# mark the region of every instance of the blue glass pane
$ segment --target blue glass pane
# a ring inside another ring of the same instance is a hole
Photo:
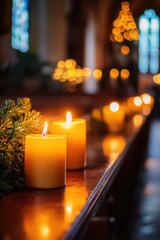
[[[149,69],[148,68],[149,63],[148,58],[144,56],[145,57],[140,56],[142,57],[139,57],[139,71],[142,73],[147,73]]]
[[[156,16],[156,14],[154,10],[152,9],[148,9],[146,10],[145,10],[144,14],[146,18],[152,18]]]
[[[159,21],[159,17],[158,17],[153,9],[147,9],[144,13],[139,19],[139,30],[140,34],[139,47],[139,70],[141,73],[145,73],[149,72],[153,74],[157,73],[159,70]]]
[[[145,16],[141,16],[143,17],[140,17],[139,22],[139,26],[140,32],[144,32],[149,30],[149,21]]]
[[[154,74],[158,73],[159,69],[159,62],[158,58],[151,58],[150,61],[151,59],[150,64],[150,71],[153,75]]]
[[[29,17],[28,4],[28,0],[13,0],[12,3],[12,36],[11,43],[13,48],[19,50],[23,52],[25,52],[29,50]]]

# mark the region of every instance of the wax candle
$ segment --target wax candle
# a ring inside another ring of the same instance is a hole
[[[143,107],[142,102],[142,100],[140,96],[131,96],[133,97],[129,97],[127,100],[127,105],[129,114],[132,113],[134,114],[139,113],[141,112]]]
[[[57,120],[52,122],[51,127],[51,133],[61,133],[66,134],[67,138],[67,168],[68,170],[81,169],[85,167],[86,165],[86,120],[82,118],[78,118],[72,119],[72,116],[70,112],[67,112],[66,116],[66,120],[64,119]]]
[[[66,136],[64,135],[46,134],[47,123],[45,123],[45,127],[42,134],[31,134],[26,136],[25,143],[25,169],[26,181],[26,185],[33,188],[38,188],[45,189],[61,187],[65,185],[66,181]]]
[[[104,121],[107,125],[108,129],[112,132],[116,132],[121,130],[122,129],[125,117],[125,108],[123,104],[120,105],[118,102],[111,102],[110,104],[103,107],[103,115]]]
[[[149,115],[150,114],[154,103],[154,99],[151,95],[147,93],[143,93],[140,97],[142,98],[143,106],[143,107],[142,111],[145,116]]]

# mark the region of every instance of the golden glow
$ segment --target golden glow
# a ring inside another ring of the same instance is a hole
[[[137,96],[133,96],[128,98],[127,99],[127,109],[128,113],[138,113],[142,111],[143,106],[141,97]]]
[[[48,129],[48,125],[47,121],[45,121],[44,126],[43,132],[42,133],[42,137],[46,137],[47,129]]]
[[[146,105],[150,105],[152,100],[151,97],[148,93],[145,93],[141,95],[142,99],[142,100]]]
[[[91,113],[92,117],[99,121],[103,120],[102,119],[101,113],[100,110],[95,108],[96,109],[93,109]]]
[[[143,122],[143,118],[142,115],[138,114],[137,114],[135,115],[134,115],[133,119],[133,123],[135,127],[140,127],[141,126]]]
[[[83,68],[83,76],[86,77],[90,77],[91,75],[91,69],[86,67],[87,68]]]
[[[64,68],[65,64],[66,63],[62,60],[61,60],[57,63],[57,67],[60,68]]]
[[[141,106],[142,104],[142,99],[138,96],[134,97],[134,101],[133,99],[135,106]]]
[[[72,204],[71,203],[69,204],[65,207],[65,211],[67,214],[71,214],[73,210]]]
[[[149,94],[147,93],[142,94],[141,96],[143,103],[143,114],[146,116],[148,116],[151,112],[154,102],[154,98]]]
[[[102,142],[102,144],[103,152],[105,156],[109,156],[114,153],[118,153],[122,152],[125,146],[126,142],[125,143],[125,138],[123,136],[117,135],[110,135],[106,137],[105,137]]]
[[[93,76],[96,80],[100,80],[102,77],[102,71],[99,69],[95,69],[93,72]]]
[[[159,74],[155,74],[153,77],[154,84],[155,83],[159,85],[160,85],[160,72]]]
[[[117,102],[114,102],[110,103],[109,107],[112,112],[117,112],[119,109],[119,103]]]
[[[58,81],[63,82],[61,83],[65,84],[66,89],[71,92],[75,91],[77,85],[83,82],[84,80],[83,70],[79,67],[74,59],[68,59],[64,61],[62,60],[61,60],[58,62],[56,67],[52,75],[52,79]]]
[[[117,78],[119,75],[119,70],[115,68],[114,68],[110,70],[110,77],[113,78]]]
[[[130,74],[129,70],[127,69],[122,69],[120,73],[121,77],[121,78],[125,80],[129,78]]]
[[[125,55],[128,55],[130,51],[130,48],[128,46],[124,45],[122,46],[121,47],[121,53]]]
[[[49,236],[50,230],[48,227],[49,226],[43,225],[40,230],[41,231],[41,235],[45,238],[47,238]]]
[[[152,107],[150,106],[145,106],[143,109],[143,113],[146,117],[147,116],[151,113]]]
[[[25,233],[26,239],[47,240],[60,239],[61,237],[62,229],[62,225],[66,230],[69,226],[70,222],[66,222],[64,218],[65,213],[64,209],[59,209],[51,208],[50,205],[45,204],[47,200],[46,197],[41,195],[42,196],[33,196],[34,200],[30,202],[29,206],[25,208],[25,211],[23,221],[23,229]]]
[[[123,128],[123,124],[125,119],[125,106],[122,102],[121,104],[117,102],[113,102],[109,104],[111,105],[107,105],[103,107],[103,117],[105,124],[106,122],[107,128],[110,132],[114,132],[114,133],[119,131]]]
[[[75,68],[76,64],[76,61],[73,59],[67,59],[64,64],[65,64],[65,67],[66,69]]]
[[[75,181],[75,182],[70,188],[66,188],[65,199],[65,222],[68,223],[73,223],[73,221],[78,215],[81,211],[85,204],[87,199],[88,193],[86,188],[85,185],[79,183]],[[85,179],[84,180],[85,182]]]
[[[129,41],[138,40],[139,38],[139,36],[138,29],[134,20],[132,14],[130,10],[130,6],[128,2],[125,1],[121,3],[121,10],[118,15],[118,16],[115,21],[114,19],[112,33],[110,37],[110,40],[114,42],[123,42],[125,39]]]
[[[67,111],[66,116],[66,120],[67,124],[71,124],[72,120],[72,115],[70,111]]]

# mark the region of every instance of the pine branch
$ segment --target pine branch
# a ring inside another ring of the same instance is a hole
[[[31,103],[29,98],[18,98],[16,102],[10,99],[6,100],[0,108],[0,193],[6,192],[12,190],[19,189],[17,188],[23,187],[24,183],[24,149],[25,137],[27,134],[39,132],[41,123],[41,113],[31,109]]]

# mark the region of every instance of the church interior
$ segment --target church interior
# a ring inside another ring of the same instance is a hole
[[[0,0],[0,7],[0,183],[0,211],[2,215],[0,222],[0,239],[5,240],[49,240],[53,239],[74,240],[156,240],[160,239],[160,122],[160,0],[127,0]],[[40,134],[46,121],[48,122],[48,133],[41,133],[42,137],[27,138],[28,134]],[[63,128],[62,122],[66,112],[72,113],[71,122]],[[51,135],[61,133],[66,135],[64,143]],[[53,147],[47,137],[57,141]],[[66,160],[62,163],[63,153]],[[50,163],[52,154],[54,163]],[[64,145],[67,150],[63,152]]]

